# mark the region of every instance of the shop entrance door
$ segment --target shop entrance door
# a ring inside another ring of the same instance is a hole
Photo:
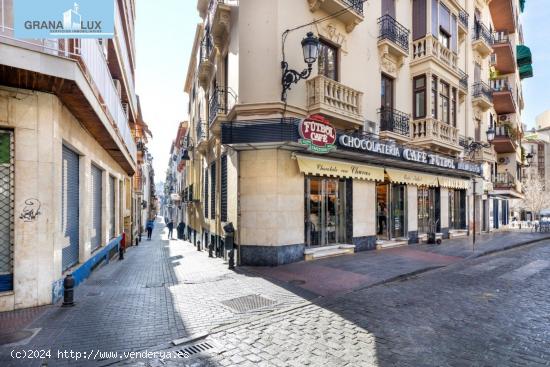
[[[377,183],[376,187],[377,203],[377,239],[388,240],[407,236],[406,219],[406,186],[401,184]]]
[[[306,243],[308,247],[315,246],[327,246],[346,242],[346,214],[345,199],[346,195],[345,188],[345,180],[317,177],[308,177],[306,180],[306,190],[305,215]]]

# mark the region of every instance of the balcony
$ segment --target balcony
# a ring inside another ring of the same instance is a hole
[[[363,5],[364,1],[360,0],[307,0],[311,12],[315,12],[321,10],[328,14],[333,14],[335,18],[342,22],[345,26],[345,28],[348,33],[352,32],[354,28],[364,20],[363,9]]]
[[[209,24],[211,25],[211,32],[214,43],[220,50],[224,49],[228,42],[231,29],[231,9],[239,4],[238,0],[211,0],[209,4],[208,11]]]
[[[392,17],[387,14],[378,19],[379,32],[378,41],[378,47],[382,56],[389,54],[397,59],[397,64],[401,66],[403,58],[407,57],[409,53],[409,35],[410,31],[398,22]]]
[[[444,151],[452,153],[457,153],[462,151],[463,149],[459,142],[459,138],[458,129],[450,125],[432,118],[425,118],[427,119],[413,120],[410,121],[410,134],[414,145],[437,151]]]
[[[463,94],[461,95],[466,95],[468,92],[468,74],[466,74],[463,70],[459,69],[458,71],[459,75],[459,93]]]
[[[495,163],[496,161],[496,156],[495,152],[492,147],[488,147],[490,148],[483,148],[473,153],[473,159],[478,162],[484,162]]]
[[[495,190],[503,189],[507,190],[512,189],[516,189],[518,185],[517,186],[517,181],[515,177],[511,174],[508,172],[504,172],[502,173],[497,173],[493,178],[493,186]]]
[[[508,33],[512,33],[516,32],[516,11],[513,4],[513,0],[493,0],[489,3],[489,7],[494,26],[497,31],[507,31]]]
[[[493,92],[491,88],[484,82],[478,82],[473,85],[472,100],[473,105],[479,108],[483,111],[486,111],[493,106]]]
[[[459,36],[464,37],[467,35],[469,27],[469,15],[467,11],[462,8],[460,8],[458,15],[458,24]]]
[[[495,137],[492,144],[493,144],[494,150],[498,153],[516,153],[518,146],[518,133],[516,129],[508,125],[504,125],[496,127],[495,132]]]
[[[363,93],[355,90],[338,82],[321,75],[319,75],[307,81],[307,106],[309,114],[321,114],[332,118],[345,124],[350,122],[359,126],[363,127],[364,118],[362,111],[362,101]]]
[[[412,51],[413,55],[411,63],[411,67],[424,61],[432,60],[453,73],[458,74],[458,56],[452,51],[439,42],[440,41],[433,36],[429,35],[421,39],[414,41],[412,45]]]
[[[474,31],[472,45],[474,50],[476,51],[484,58],[490,55],[493,51],[492,44],[493,46],[493,36],[491,32],[484,24],[480,22],[476,22],[474,26]]]
[[[508,79],[495,79],[491,81],[491,88],[493,92],[493,101],[495,112],[500,115],[501,114],[509,114],[516,113],[516,105],[515,92],[509,84]]]
[[[410,119],[409,115],[396,109],[385,108],[378,109],[380,132],[380,137],[382,138],[393,139],[401,141],[410,141],[410,128],[409,123]]]
[[[516,62],[514,54],[512,45],[509,38],[508,33],[504,32],[495,32],[493,39],[493,46],[494,54],[496,58],[494,65],[500,74],[507,74],[514,73],[516,69]]]
[[[201,42],[200,47],[200,58],[199,63],[198,74],[199,82],[203,89],[207,89],[210,83],[211,79],[214,74],[215,70],[215,65],[213,59],[214,57],[213,52],[214,48],[213,46],[212,39],[208,33],[206,33]]]
[[[196,123],[196,147],[199,152],[203,154],[206,153],[208,144],[208,130],[207,132],[208,127],[206,121],[201,120],[197,122]]]
[[[38,40],[21,40],[13,37],[13,29],[6,27],[0,29],[0,55],[2,55],[2,68],[0,68],[0,84],[17,88],[30,89],[55,94],[84,127],[123,168],[129,174],[134,174],[137,158],[137,149],[131,130],[126,108],[123,106],[118,89],[109,69],[103,46],[95,39],[67,40],[46,39]]]
[[[220,129],[219,125],[222,120],[227,118],[227,115],[231,109],[236,103],[237,99],[236,95],[232,89],[227,87],[216,87],[211,94],[209,102],[209,117],[208,121],[209,125],[209,130],[215,134]]]

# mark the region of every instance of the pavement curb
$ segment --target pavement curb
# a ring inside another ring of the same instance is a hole
[[[550,240],[550,234],[549,236],[543,237],[536,239],[531,239],[527,241],[520,242],[505,246],[501,248],[489,250],[479,253],[470,255],[462,260],[465,260],[473,259],[477,258],[497,253],[520,247],[529,245],[544,241],[546,240]]]

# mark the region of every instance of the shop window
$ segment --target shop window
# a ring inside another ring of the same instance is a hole
[[[437,230],[436,203],[437,205],[436,194],[436,189],[424,186],[420,186],[417,191],[418,205],[418,233],[424,234],[432,232],[432,228],[434,225],[436,230]]]
[[[13,260],[14,238],[14,225],[13,221],[14,215],[14,177],[14,171],[15,167],[14,160],[14,135],[13,131],[9,130],[0,129],[0,218],[3,218],[0,222],[0,292],[9,291],[13,290]],[[76,218],[76,224],[78,224],[78,218]]]
[[[449,189],[449,228],[459,230],[466,229],[466,190],[460,189]]]
[[[426,118],[426,76],[422,75],[414,78],[413,81],[414,108],[414,118]]]
[[[337,81],[338,79],[338,48],[334,46],[323,40],[320,40],[319,48],[318,65],[318,73],[330,79]]]

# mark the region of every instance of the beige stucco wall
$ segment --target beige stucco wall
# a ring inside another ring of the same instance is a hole
[[[291,158],[291,152],[282,150],[259,150],[257,151],[244,151],[239,153],[240,179],[239,185],[240,193],[240,233],[239,237],[240,245],[256,245],[271,246],[304,243],[304,177],[299,171],[297,162]]]
[[[376,185],[374,181],[354,180],[353,183],[353,233],[353,237],[371,236],[376,235]]]
[[[119,179],[125,176],[124,171],[100,145],[81,126],[75,118],[54,95],[50,94],[2,87],[0,91],[0,127],[11,128],[15,133],[15,167],[14,292],[10,294],[0,294],[0,311],[36,306],[50,303],[52,299],[52,282],[61,278],[61,254],[63,239],[61,231],[61,205],[62,145],[66,144],[80,154],[80,262],[86,261],[90,256],[89,204],[90,162],[104,170],[103,200],[105,204],[106,194],[105,178],[108,173]],[[37,198],[41,203],[41,213],[33,222],[25,222],[18,218],[27,198]],[[109,217],[108,205],[103,205],[102,243],[106,244],[108,240],[107,221]]]

